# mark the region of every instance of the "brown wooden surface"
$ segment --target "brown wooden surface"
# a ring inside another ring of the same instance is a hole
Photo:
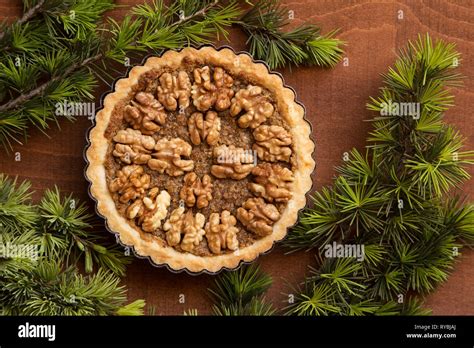
[[[321,25],[324,32],[340,27],[339,37],[347,42],[346,53],[348,65],[339,64],[335,69],[297,68],[282,70],[286,82],[296,89],[300,101],[306,106],[308,120],[312,121],[316,143],[316,170],[313,175],[316,190],[332,181],[334,166],[339,164],[343,153],[353,147],[362,148],[370,125],[363,121],[370,117],[364,106],[370,95],[374,96],[381,85],[381,75],[394,62],[397,50],[419,34],[428,32],[434,37],[456,43],[463,56],[460,72],[466,76],[464,88],[454,90],[457,105],[447,112],[447,119],[465,135],[468,149],[474,149],[474,124],[471,117],[474,91],[474,4],[473,0],[448,1],[444,0],[404,1],[287,0],[283,1],[294,14],[293,26],[307,21]],[[37,200],[45,189],[56,185],[93,205],[87,194],[87,184],[83,176],[84,162],[82,154],[86,143],[85,133],[91,122],[83,118],[74,123],[60,122],[62,132],[51,129],[49,138],[34,130],[26,146],[15,146],[14,151],[21,153],[21,161],[15,161],[14,154],[0,154],[0,172],[31,180]],[[185,274],[174,274],[165,269],[154,268],[145,260],[136,259],[129,268],[125,282],[129,290],[129,299],[143,298],[157,308],[156,314],[182,314],[185,309],[197,308],[200,314],[211,313],[206,289],[212,282],[212,275],[192,276]],[[433,309],[433,314],[474,314],[474,252],[466,250],[448,281],[427,298],[427,306]],[[267,296],[278,306],[284,306],[285,294],[290,291],[287,283],[294,284],[302,280],[309,264],[313,263],[313,255],[303,252],[287,255],[278,247],[258,260],[264,270],[273,275],[274,283]],[[0,17],[14,17],[20,15],[21,2],[0,0]],[[236,29],[231,37],[234,49],[244,49],[244,36]],[[112,17],[120,18],[131,4],[141,1],[120,1],[127,7],[111,12]],[[473,179],[464,185],[464,193],[474,200]],[[178,302],[180,294],[185,295],[185,303]],[[398,19],[399,11],[403,11],[403,19]],[[105,88],[95,94],[100,97]]]

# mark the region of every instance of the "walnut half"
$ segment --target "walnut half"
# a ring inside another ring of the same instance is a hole
[[[112,138],[117,143],[114,148],[113,155],[119,158],[123,163],[130,164],[146,164],[151,157],[151,151],[155,145],[155,140],[150,136],[144,135],[138,130],[128,128],[125,130],[121,130]]]
[[[208,206],[210,201],[212,200],[212,186],[213,188],[210,175],[204,175],[201,180],[194,172],[192,172],[185,175],[184,180],[184,184],[180,192],[180,198],[185,202],[188,207],[193,207],[195,204],[199,210],[200,209]]]
[[[230,115],[235,116],[240,114],[243,109],[245,112],[238,120],[238,125],[243,128],[255,128],[264,122],[273,115],[274,109],[273,105],[269,101],[267,97],[263,95],[263,91],[261,87],[258,86],[248,85],[246,89],[242,89],[237,92],[231,102]]]
[[[170,217],[163,226],[163,228],[166,232],[166,238],[168,245],[173,246],[180,245],[181,249],[190,252],[202,241],[205,231],[203,228],[205,223],[205,219],[204,215],[197,213],[194,217],[192,211],[185,212],[184,207],[178,207],[171,213]],[[183,238],[180,237],[184,234]]]
[[[139,165],[129,165],[122,168],[116,172],[116,178],[111,181],[109,185],[109,189],[112,193],[118,194],[120,203],[125,203],[143,196],[150,185],[150,176],[144,173],[143,167]]]
[[[249,183],[249,189],[256,195],[261,197],[270,202],[287,202],[292,197],[291,184],[294,180],[292,172],[288,169],[277,164],[263,163],[253,168],[252,173],[255,182]]]
[[[184,71],[180,71],[176,74],[173,74],[166,72],[159,77],[160,84],[157,88],[158,99],[168,111],[175,111],[178,107],[178,103],[181,110],[189,106],[189,102],[191,91],[191,83],[188,74]]]
[[[165,122],[166,118],[166,114],[163,107],[159,101],[155,99],[151,93],[144,92],[140,92],[135,95],[135,100],[132,100],[130,105],[125,106],[124,111],[124,117],[127,122],[131,124],[134,129],[138,129],[144,134],[151,135],[159,131],[161,127]]]
[[[239,246],[237,235],[239,229],[235,226],[237,222],[236,218],[228,211],[224,209],[219,217],[219,213],[212,213],[209,218],[209,220],[205,227],[206,233],[206,238],[208,242],[209,249],[215,254],[220,254],[223,249],[237,250]]]
[[[207,111],[205,119],[202,113],[198,112],[193,113],[188,120],[188,129],[190,136],[191,142],[195,145],[199,145],[204,140],[210,145],[216,145],[219,139],[220,132],[221,128],[221,123],[219,118],[216,112],[212,111]]]
[[[233,83],[233,78],[229,75],[220,67],[215,67],[211,78],[211,70],[208,65],[203,67],[194,69],[194,82],[191,93],[193,99],[193,103],[199,111],[207,111],[213,106],[218,111],[222,111],[228,109],[231,103],[231,99],[235,93],[232,89]]]
[[[249,230],[262,237],[272,234],[273,229],[273,224],[280,218],[280,214],[278,210],[274,205],[265,203],[262,198],[249,198],[243,205],[237,209],[237,217],[242,224]]]
[[[289,162],[292,152],[290,146],[292,142],[291,134],[282,127],[275,125],[261,125],[254,130],[253,135],[256,142],[253,146],[253,148],[257,153],[258,157],[262,160],[271,162],[282,161]]]
[[[163,138],[156,143],[154,150],[155,152],[151,154],[153,158],[148,161],[148,166],[152,169],[162,173],[166,172],[169,176],[178,176],[184,174],[184,172],[191,171],[194,167],[194,161],[183,159],[182,156],[190,157],[192,150],[192,146],[188,143],[180,138],[167,139]]]
[[[236,180],[240,180],[248,176],[255,165],[254,160],[255,162],[253,151],[233,146],[221,145],[213,149],[213,155],[217,164],[211,167],[211,174],[218,178],[230,178]]]
[[[156,196],[155,201],[147,200],[147,196],[142,200],[149,211],[143,216],[142,229],[146,232],[152,232],[161,227],[161,222],[166,218],[171,201],[171,198],[169,194],[166,190],[162,190],[160,194]]]

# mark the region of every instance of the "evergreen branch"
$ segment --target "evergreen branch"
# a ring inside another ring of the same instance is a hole
[[[123,252],[116,244],[107,245],[105,238],[91,231],[92,227],[92,215],[88,214],[86,206],[72,198],[72,195],[62,197],[57,187],[53,190],[47,190],[42,200],[39,205],[39,211],[40,217],[39,226],[43,240],[42,247],[42,251],[49,255],[57,254],[66,259],[66,264],[75,264],[82,255],[84,256],[85,273],[93,273],[93,262],[96,262],[101,268],[108,269],[119,275],[125,274],[125,266],[130,262],[130,258],[126,257]]]
[[[39,0],[37,4],[32,7],[31,7],[23,14],[21,18],[20,18],[14,23],[20,25],[25,23],[38,14],[42,9],[45,2],[45,0]],[[5,36],[6,32],[2,31],[1,33],[0,31],[0,42]]]
[[[172,26],[177,27],[184,23],[188,22],[198,17],[202,17],[206,15],[208,11],[215,7],[219,4],[219,0],[213,0],[213,1],[206,5],[204,7],[197,11],[187,16],[184,16],[174,23],[173,22]]]
[[[16,178],[12,180],[4,174],[0,174],[0,229],[4,232],[10,231],[16,234],[19,231],[26,228],[28,229],[32,227],[37,219],[37,215],[30,203],[31,193],[30,189],[31,185],[29,182],[25,181],[18,183]]]
[[[123,275],[129,259],[124,256],[116,245],[108,246],[104,237],[91,231],[92,221],[85,205],[73,199],[71,195],[62,197],[58,189],[46,191],[42,200],[38,205],[31,205],[30,200],[31,193],[29,182],[17,182],[0,173],[0,242],[4,247],[29,248],[23,252],[5,253],[0,254],[0,302],[3,306],[2,310],[4,315],[139,315],[143,314],[144,301],[140,300],[125,305],[126,295],[125,287],[119,285],[120,279],[117,275]],[[91,262],[96,262],[98,266],[94,274],[83,276],[76,266],[78,259],[83,254],[90,255],[85,257],[85,270],[89,273],[93,272]]]
[[[345,43],[334,38],[336,30],[326,35],[321,35],[319,28],[313,25],[305,24],[287,32],[283,31],[284,27],[288,25],[287,15],[285,9],[279,5],[278,0],[259,0],[241,19],[239,24],[248,36],[249,51],[255,58],[265,60],[271,69],[280,68],[291,64],[298,65],[302,64],[326,67],[333,67],[341,59],[343,51],[340,46]]]
[[[0,106],[0,112],[2,112],[20,107],[22,105],[27,101],[39,96],[43,95],[48,88],[55,83],[60,81],[69,76],[74,72],[95,62],[102,58],[102,54],[100,53],[92,57],[88,57],[81,62],[71,65],[62,75],[55,76],[33,89],[27,93],[21,95]]]
[[[474,152],[462,150],[464,139],[443,121],[443,112],[454,102],[448,88],[458,84],[460,76],[451,70],[459,63],[460,58],[453,45],[440,41],[434,42],[427,36],[409,44],[406,50],[402,50],[395,64],[384,77],[385,84],[377,98],[371,98],[368,109],[379,113],[372,121],[374,128],[368,139],[370,145],[364,156],[354,149],[343,165],[336,169],[339,173],[332,186],[314,194],[313,205],[303,213],[298,224],[290,233],[285,243],[292,250],[318,248],[320,256],[322,248],[335,241],[365,246],[364,261],[357,263],[354,258],[338,259],[321,257],[311,276],[296,289],[295,302],[287,307],[287,314],[306,315],[415,315],[427,314],[417,295],[429,293],[449,276],[462,245],[472,243],[474,227],[472,205],[450,198],[448,194],[453,187],[458,188],[470,177],[465,167],[474,163]],[[416,112],[398,113],[404,103],[418,105]],[[405,296],[403,303],[399,303],[399,296]]]
[[[256,264],[248,266],[242,266],[239,270],[227,272],[220,275],[215,281],[215,285],[213,289],[209,289],[214,305],[213,309],[216,315],[272,315],[275,311],[272,305],[266,302],[263,295],[271,285],[272,281],[271,277],[261,272]]]
[[[119,286],[119,278],[102,270],[91,276],[83,276],[73,268],[61,269],[61,264],[55,261],[49,261],[43,260],[36,265],[30,264],[17,265],[4,271],[0,276],[0,300],[3,305],[4,315],[46,315],[50,316],[67,315],[121,315],[140,314],[143,306],[143,301],[135,302],[128,305],[124,305],[126,298],[126,292],[123,286]]]

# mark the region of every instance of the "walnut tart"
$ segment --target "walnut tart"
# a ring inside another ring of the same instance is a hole
[[[97,201],[97,212],[105,218],[109,230],[116,234],[122,244],[133,248],[138,256],[149,257],[155,265],[166,265],[174,271],[186,270],[191,273],[208,272],[237,268],[241,262],[249,262],[271,249],[274,243],[284,238],[288,229],[296,223],[299,211],[306,205],[306,194],[312,187],[311,175],[315,165],[312,155],[314,149],[310,124],[304,119],[304,107],[296,101],[293,90],[285,86],[280,75],[269,71],[264,63],[256,62],[246,53],[237,54],[229,48],[204,47],[199,49],[187,48],[180,51],[167,51],[160,57],[149,57],[143,65],[132,68],[127,77],[117,81],[114,90],[105,96],[102,109],[96,115],[95,124],[89,132],[89,146],[85,153],[88,164],[86,176],[90,183],[90,194]]]

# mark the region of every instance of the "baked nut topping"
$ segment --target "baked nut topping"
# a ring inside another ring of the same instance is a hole
[[[182,156],[189,157],[192,151],[192,146],[185,141],[179,138],[174,138],[172,139],[161,139],[156,143],[152,156],[153,158],[148,161],[148,166],[152,169],[162,173],[166,172],[169,176],[177,176],[182,175],[187,171],[191,171],[194,167],[194,161],[183,159]]]
[[[140,92],[135,95],[135,101],[132,100],[130,105],[125,106],[124,111],[124,118],[133,128],[139,130],[146,135],[150,135],[160,130],[161,126],[165,123],[166,118],[166,114],[163,107],[159,101],[155,99],[151,93]]]
[[[166,231],[166,238],[168,245],[173,246],[179,245],[181,241],[181,234],[184,228],[184,217],[185,207],[180,207],[175,209],[171,212],[170,216],[163,226],[164,231]]]
[[[203,229],[205,222],[205,216],[198,212],[194,217],[192,211],[185,212],[184,207],[180,207],[172,211],[169,219],[166,222],[162,228],[166,231],[166,240],[170,246],[175,246],[180,245],[181,249],[185,251],[191,251],[202,241],[206,231]],[[180,237],[184,234],[183,238]]]
[[[208,111],[213,105],[217,111],[222,111],[228,109],[231,103],[231,99],[235,93],[232,89],[233,83],[233,78],[229,75],[220,67],[214,68],[211,82],[211,70],[209,66],[203,66],[205,67],[194,69],[193,73],[194,77],[194,82],[191,92],[194,106],[200,111]]]
[[[130,164],[146,164],[151,157],[151,152],[155,145],[155,140],[150,136],[143,135],[140,131],[129,128],[125,130],[121,130],[112,138],[117,143],[113,152],[113,155],[119,158],[123,163]]]
[[[263,197],[267,202],[286,202],[292,197],[291,188],[291,184],[294,180],[292,172],[288,169],[277,164],[263,163],[252,169],[252,173],[255,182],[249,183],[249,189],[257,196]]]
[[[230,112],[232,116],[238,116],[244,109],[245,113],[238,118],[238,125],[243,128],[255,128],[264,122],[273,115],[274,109],[273,105],[269,101],[267,97],[263,95],[263,91],[261,87],[257,86],[249,85],[246,89],[242,89],[237,92],[232,100],[231,105]]]
[[[167,191],[163,190],[156,197],[154,203],[150,197],[146,197],[143,199],[143,203],[146,207],[148,211],[143,215],[142,229],[147,232],[152,232],[157,229],[161,227],[161,223],[166,217],[168,212],[168,208],[171,202],[171,197]]]
[[[235,226],[237,222],[236,218],[227,210],[223,210],[220,215],[217,213],[212,213],[209,218],[209,220],[205,226],[206,236],[210,250],[216,254],[220,254],[222,249],[237,250],[239,246],[237,235],[239,229]]]
[[[140,198],[136,199],[126,210],[126,217],[132,220],[138,217],[139,219],[138,224],[142,224],[145,210],[145,206],[149,210],[154,209],[154,201],[160,190],[156,187],[148,191],[147,196],[142,199]]]
[[[157,88],[158,101],[167,109],[165,110],[173,111],[177,109],[179,104],[180,110],[189,107],[189,99],[191,92],[191,83],[188,74],[184,71],[180,71],[176,74],[166,73],[162,74],[159,79],[160,84]]]
[[[292,141],[290,133],[280,126],[274,125],[269,126],[267,125],[261,125],[254,130],[253,135],[256,142],[253,146],[253,148],[257,153],[259,159],[272,162],[280,161],[289,162],[292,152],[291,147]]]
[[[221,123],[217,113],[212,111],[207,111],[205,119],[202,113],[196,112],[191,115],[188,120],[188,128],[190,136],[191,142],[195,145],[200,145],[202,141],[206,141],[208,145],[216,145],[219,139],[220,132],[221,128]]]
[[[195,204],[198,209],[207,207],[212,199],[212,186],[211,177],[207,174],[202,177],[202,180],[193,172],[184,175],[184,185],[180,192],[180,198],[185,202],[188,207],[193,207]]]
[[[194,217],[191,211],[188,211],[185,216],[184,223],[184,235],[183,239],[181,243],[181,248],[185,251],[191,251],[202,241],[205,234],[205,230],[203,229],[205,222],[205,217],[202,213],[197,213]]]
[[[249,175],[254,166],[254,156],[251,151],[233,146],[222,145],[214,148],[213,156],[218,164],[211,166],[211,174],[218,178],[229,178],[237,180],[240,180]]]
[[[237,209],[237,217],[239,220],[245,227],[259,236],[266,236],[272,233],[272,225],[280,218],[280,214],[277,208],[272,204],[266,204],[262,198],[250,198],[245,202],[243,206]]]
[[[153,264],[166,264],[173,270],[217,272],[223,268],[233,269],[242,262],[249,262],[272,247],[273,243],[283,238],[305,204],[305,194],[309,191],[314,163],[310,155],[314,145],[310,139],[310,126],[304,119],[304,108],[296,102],[294,93],[285,86],[280,76],[272,73],[260,62],[254,62],[247,54],[236,54],[228,48],[217,50],[210,47],[165,52],[162,57],[149,57],[143,67],[132,67],[130,74],[115,85],[116,90],[104,98],[104,107],[98,112],[95,125],[90,130],[90,145],[86,153],[89,165],[86,174],[91,184],[90,193],[97,201],[97,211],[107,219],[108,229],[118,234],[123,245],[134,246],[139,255],[151,257]]]
[[[130,165],[124,167],[116,172],[116,177],[109,185],[109,189],[112,193],[116,193],[119,197],[118,199],[121,203],[125,203],[143,196],[150,185],[150,176],[144,173],[143,167],[138,165]]]

